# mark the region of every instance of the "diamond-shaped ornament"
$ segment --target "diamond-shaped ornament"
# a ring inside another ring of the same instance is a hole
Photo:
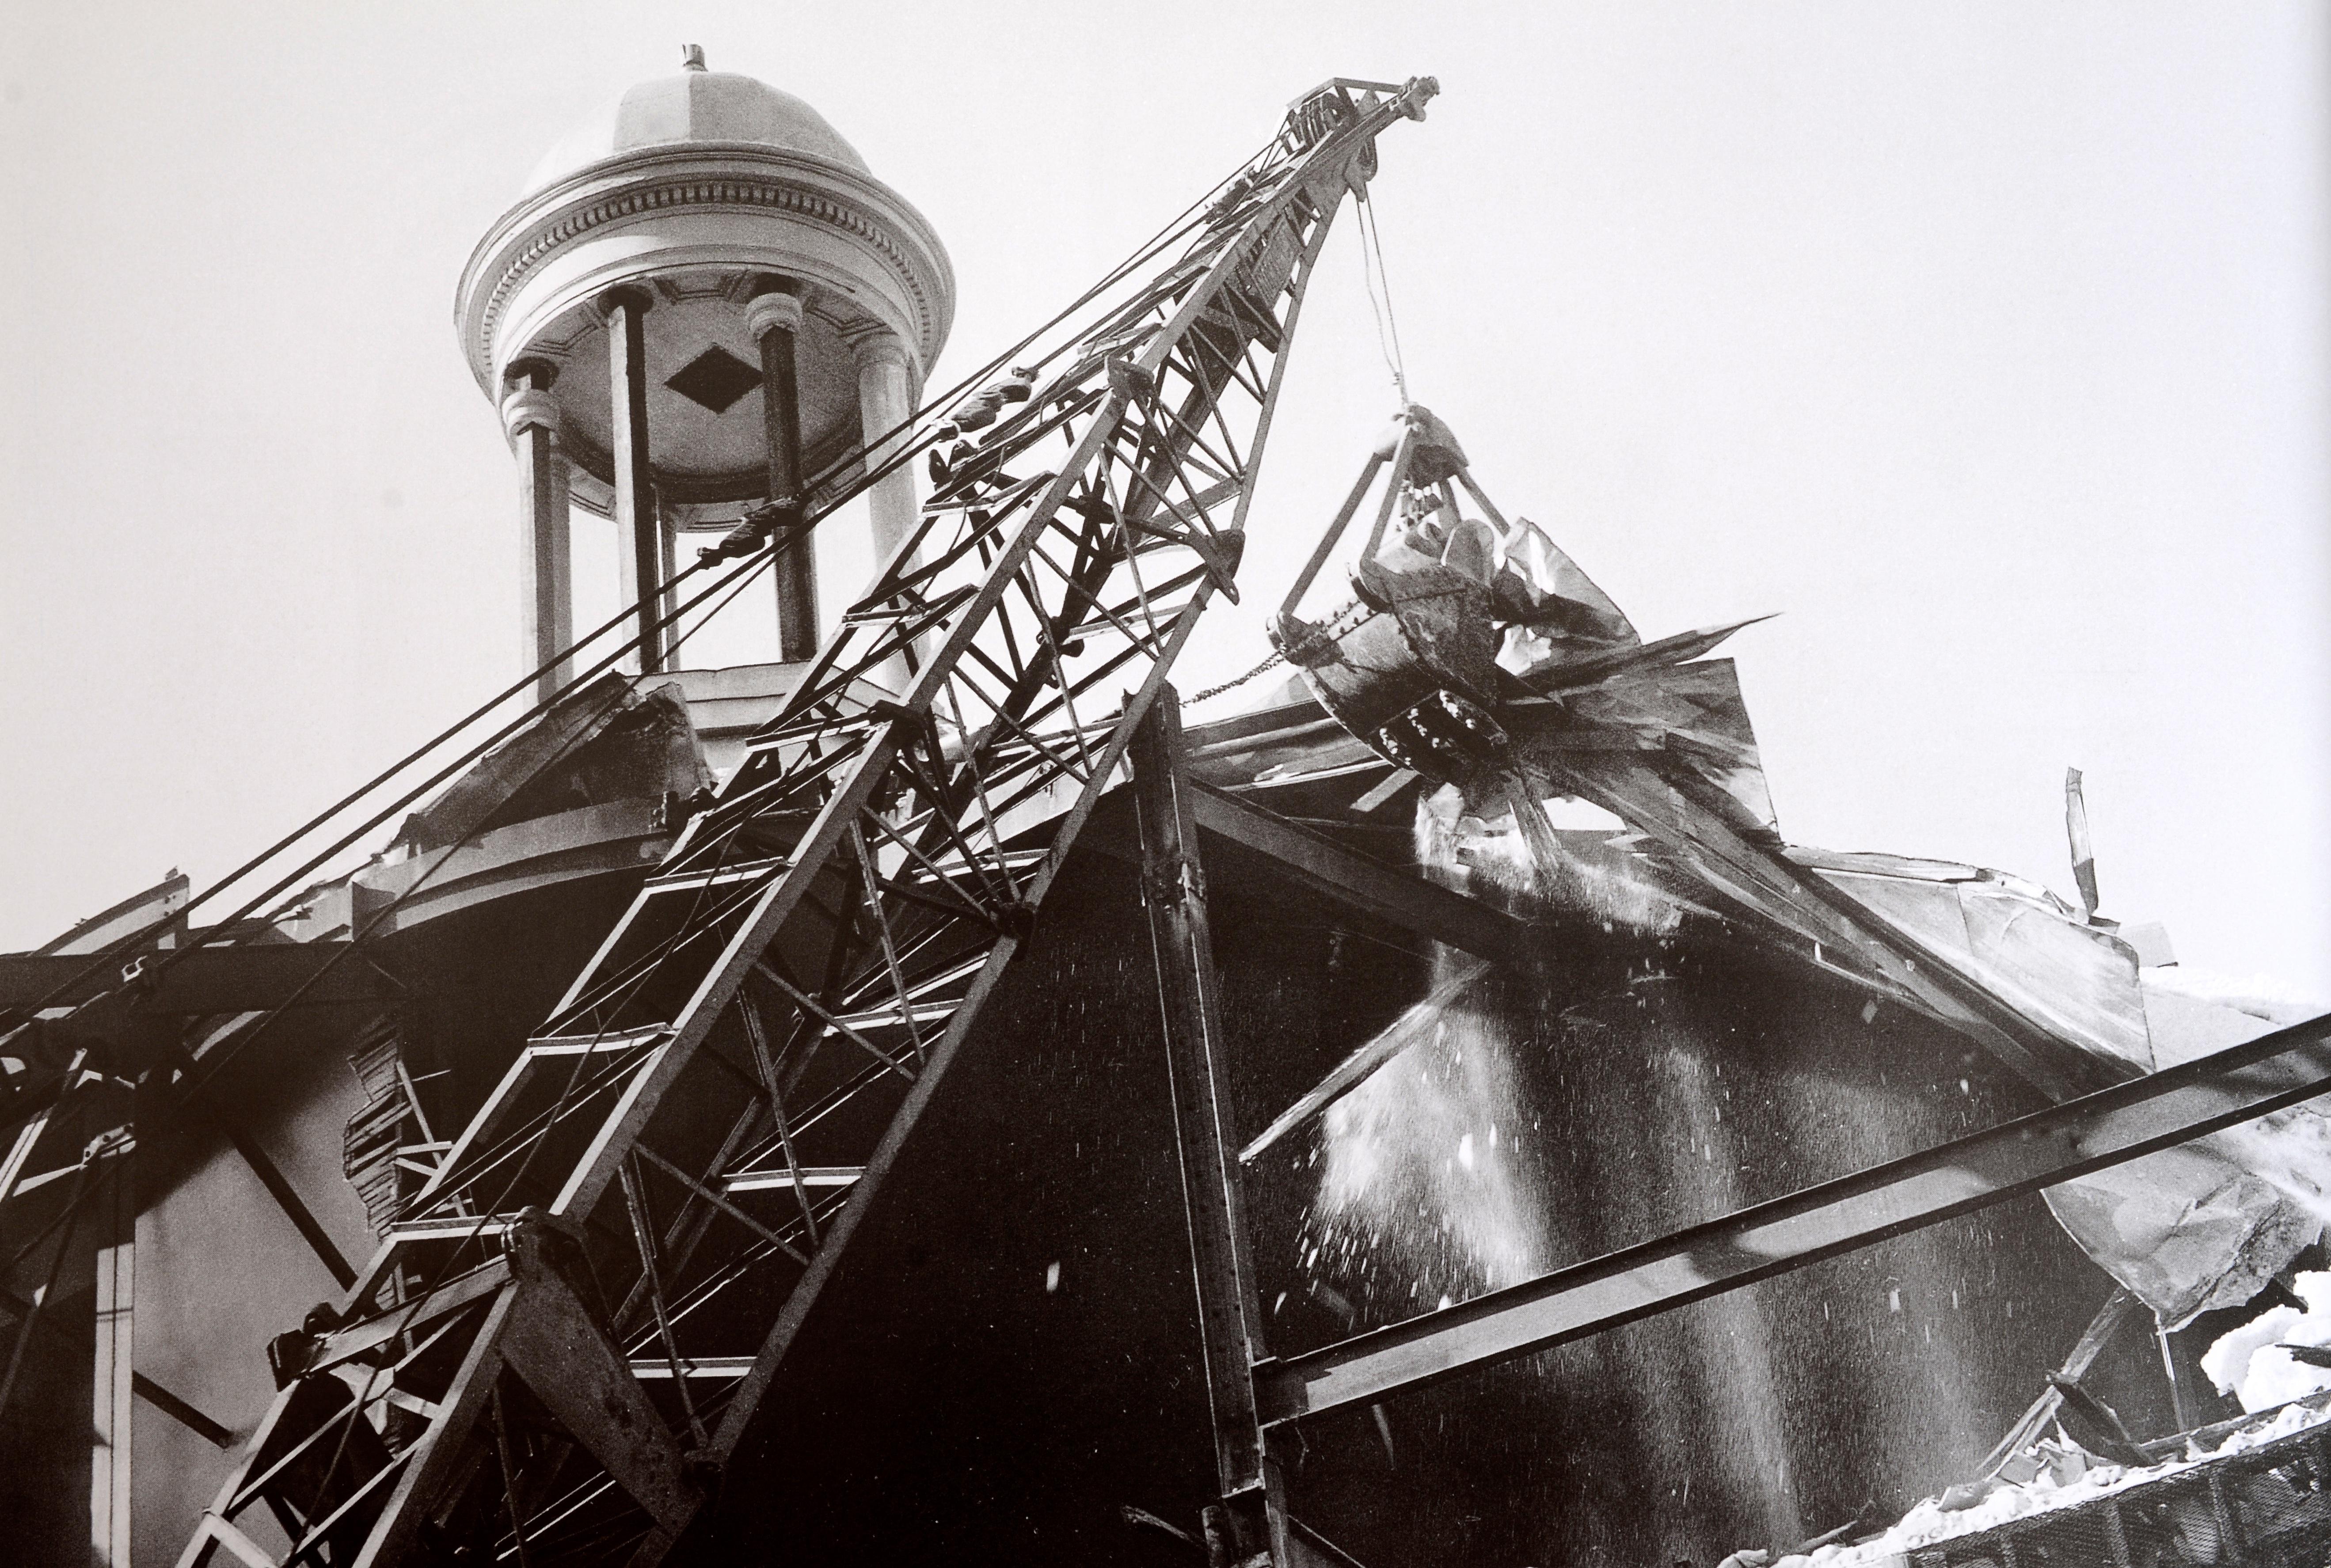
[[[716,345],[709,347],[665,381],[668,387],[718,415],[763,382],[760,371]]]

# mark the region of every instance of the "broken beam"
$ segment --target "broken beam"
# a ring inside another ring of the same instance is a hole
[[[1336,901],[1493,961],[1519,962],[1533,951],[1527,924],[1503,911],[1430,881],[1412,870],[1392,866],[1348,849],[1331,838],[1221,789],[1193,780],[1188,789],[1196,825],[1268,859],[1293,880]]]
[[[2138,1299],[2124,1287],[2117,1285],[2054,1375],[2056,1379],[2077,1383],[2085,1377],[2110,1338],[2138,1312]],[[1986,1456],[1976,1472],[1978,1479],[1989,1480],[2012,1455],[2020,1451],[2044,1430],[2063,1402],[2062,1391],[2053,1381]]]
[[[1256,1369],[1264,1420],[1270,1424],[1360,1402],[1599,1333],[2142,1156],[2331,1091],[2331,1014],[1919,1153],[1445,1309]]]
[[[1422,1001],[1405,1011],[1396,1021],[1342,1060],[1311,1088],[1294,1101],[1238,1154],[1242,1163],[1251,1163],[1293,1130],[1316,1117],[1364,1081],[1386,1062],[1418,1041],[1431,1037],[1454,1003],[1489,970],[1489,965],[1478,959],[1455,961],[1452,973]]]

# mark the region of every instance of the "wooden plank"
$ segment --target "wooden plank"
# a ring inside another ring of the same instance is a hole
[[[2110,1338],[2135,1315],[2138,1301],[2125,1287],[2116,1286],[2057,1371],[2056,1376],[2076,1383],[2085,1376]],[[2036,1439],[2056,1414],[2063,1397],[2060,1390],[2052,1384],[2045,1389],[1985,1458],[1976,1472],[1979,1478],[1989,1479],[2008,1459]]]
[[[1241,1163],[1250,1163],[1300,1125],[1315,1117],[1400,1052],[1431,1034],[1449,1007],[1491,967],[1485,960],[1468,958],[1454,965],[1454,972],[1429,994],[1330,1070],[1316,1086],[1295,1101],[1239,1153]]]

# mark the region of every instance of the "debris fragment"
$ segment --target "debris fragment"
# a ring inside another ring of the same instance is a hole
[[[2331,1388],[2331,1372],[2314,1353],[2331,1346],[2331,1272],[2302,1271],[2290,1283],[2304,1307],[2277,1306],[2220,1336],[2202,1356],[2202,1369],[2220,1392],[2233,1395],[2247,1412],[2268,1409]]]

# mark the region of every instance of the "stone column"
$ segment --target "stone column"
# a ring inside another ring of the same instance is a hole
[[[509,392],[501,406],[506,432],[519,458],[520,481],[522,652],[526,669],[537,670],[538,700],[549,702],[571,676],[571,660],[560,658],[572,640],[572,577],[568,488],[565,462],[557,448],[558,413],[549,393],[558,370],[547,360],[529,358],[513,363],[508,376]]]
[[[781,280],[762,279],[747,312],[748,329],[760,349],[770,502],[796,517],[806,502],[802,461],[799,396],[796,369],[796,340],[803,323],[803,305]],[[774,565],[781,660],[803,662],[815,657],[819,641],[818,595],[813,540],[798,531],[791,540],[779,544]]]
[[[605,321],[610,355],[610,400],[615,520],[623,570],[623,601],[634,606],[641,636],[637,662],[642,675],[662,670],[667,633],[656,627],[662,546],[652,483],[647,411],[644,318],[652,302],[647,290],[625,286],[610,291],[597,301]]]
[[[905,425],[914,413],[921,390],[912,355],[904,342],[886,331],[857,339],[852,345],[859,374],[859,395],[862,439],[870,444]],[[918,523],[919,504],[912,464],[903,464],[871,488],[869,500],[875,559],[879,571]],[[865,454],[870,470],[894,457],[904,442],[903,432]]]
[[[671,616],[684,597],[675,580],[680,565],[678,518],[671,505],[658,492],[655,499],[658,549],[658,581],[671,584],[659,598],[657,609],[661,616]],[[663,632],[664,665],[667,669],[680,669],[682,658],[679,643],[680,628],[675,618]]]

